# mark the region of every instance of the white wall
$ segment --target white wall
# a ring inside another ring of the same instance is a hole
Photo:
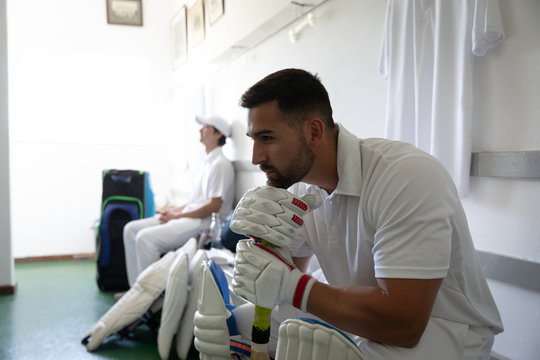
[[[12,226],[14,256],[25,256],[87,252],[93,251],[93,235],[89,228],[98,215],[101,169],[109,167],[131,167],[151,169],[155,184],[163,194],[182,194],[189,188],[184,171],[196,165],[202,155],[193,133],[197,128],[190,119],[194,113],[220,113],[234,121],[233,140],[224,151],[234,159],[250,160],[250,143],[245,135],[245,111],[236,105],[244,90],[265,75],[282,67],[300,67],[319,73],[330,94],[336,119],[361,137],[380,137],[384,135],[386,83],[377,70],[386,2],[379,0],[330,0],[316,11],[316,26],[305,30],[294,45],[289,42],[286,28],[237,60],[223,64],[189,64],[174,73],[169,72],[168,23],[180,2],[145,1],[145,27],[139,28],[106,25],[104,4],[79,0],[76,6],[67,6],[74,1],[56,0],[54,5],[32,1],[33,13],[23,10],[28,3],[12,0],[8,8],[8,19],[20,19],[9,23],[9,36],[19,40],[10,44],[10,112],[12,128]],[[475,60],[473,150],[538,150],[540,146],[540,103],[537,99],[540,92],[540,24],[537,20],[540,13],[540,3],[536,0],[499,0],[507,38],[501,47]],[[538,229],[540,186],[539,180],[515,180],[491,178],[472,178],[470,195],[463,200],[477,249],[540,262],[540,233]],[[536,293],[490,281],[507,330],[497,337],[494,350],[513,359],[535,359],[540,352],[536,334],[540,333],[540,296]],[[129,124],[129,136],[121,129]],[[58,8],[69,9],[59,15]],[[6,246],[0,242],[2,255]],[[104,127],[111,133],[102,134]]]
[[[0,286],[10,286],[14,285],[14,276],[11,246],[10,195],[9,166],[9,133],[8,110],[7,82],[8,78],[7,55],[6,14],[6,4],[5,0],[0,0]]]
[[[8,1],[9,66],[11,145],[12,216],[13,256],[19,257],[93,252],[95,247],[94,233],[91,227],[99,216],[101,191],[101,170],[109,168],[150,170],[156,192],[166,195],[169,187],[170,159],[169,149],[164,143],[170,118],[171,65],[170,61],[169,26],[171,4],[167,1],[143,1],[144,27],[107,25],[105,1],[57,0],[51,1]]]
[[[474,79],[475,106],[473,112],[474,121],[472,139],[473,151],[495,151],[540,150],[540,80],[540,21],[540,2],[536,0],[525,0],[519,1],[499,0],[506,39],[502,46],[483,58],[476,59]],[[463,200],[476,248],[486,251],[540,263],[540,227],[537,222],[540,217],[540,179],[472,178],[470,195]],[[514,359],[539,359],[540,345],[537,340],[540,332],[540,294],[507,284],[489,280],[489,284],[499,307],[506,331],[497,337],[493,350]]]
[[[472,151],[495,151],[540,150],[540,103],[537,98],[540,91],[540,26],[538,19],[540,12],[540,2],[536,0],[516,1],[500,0],[503,24],[507,38],[502,46],[485,57],[476,59],[476,72],[474,78],[474,91],[475,97]],[[540,216],[540,183],[539,179],[519,180],[495,178],[473,178],[471,180],[472,195],[466,199],[465,203],[472,231],[478,248],[519,258],[540,262],[540,233],[537,220]]]
[[[234,152],[237,159],[251,160],[251,143],[245,135],[246,129],[246,113],[237,104],[242,93],[250,86],[269,73],[287,67],[303,68],[319,74],[329,93],[333,106],[335,120],[343,123],[352,131],[364,137],[383,136],[386,92],[386,82],[377,72],[384,17],[385,3],[378,1],[363,1],[331,0],[315,10],[316,24],[313,28],[307,28],[300,34],[297,43],[289,43],[288,32],[295,24],[290,25],[251,51],[216,70],[204,85],[210,98],[208,101],[216,111],[227,114],[234,119]]]

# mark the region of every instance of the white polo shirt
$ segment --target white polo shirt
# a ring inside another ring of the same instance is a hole
[[[340,125],[338,139],[337,166],[339,181],[336,190],[329,195],[321,188],[303,183],[294,184],[289,190],[295,194],[316,193],[321,195],[324,201],[321,207],[304,216],[305,225],[301,228],[291,245],[292,256],[306,256],[315,253],[329,283],[335,285],[354,285],[377,286],[376,278],[444,279],[432,310],[432,317],[444,319],[474,327],[485,327],[495,334],[503,330],[501,319],[476,257],[465,214],[451,178],[437,159],[409,144],[381,139],[359,139]]]
[[[220,197],[223,201],[219,212],[223,222],[231,211],[234,199],[234,179],[235,175],[233,166],[230,160],[225,157],[220,146],[208,153],[201,167],[199,174],[199,179],[196,184],[190,200],[187,203],[184,212],[190,211],[199,208],[210,201],[210,198]]]

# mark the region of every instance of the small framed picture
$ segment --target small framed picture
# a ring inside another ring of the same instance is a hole
[[[130,25],[137,26],[143,26],[142,9],[142,0],[106,0],[107,12],[107,22],[110,24]]]
[[[188,53],[187,40],[187,9],[185,5],[180,8],[180,9],[173,17],[170,24],[171,32],[172,45],[171,49],[172,55],[172,65],[173,69],[176,69],[184,63],[186,62]]]
[[[189,12],[190,16],[191,43],[192,47],[199,45],[205,38],[205,28],[204,5],[203,0],[197,0],[191,8]]]
[[[224,15],[224,0],[206,0],[206,6],[210,25],[212,25]]]

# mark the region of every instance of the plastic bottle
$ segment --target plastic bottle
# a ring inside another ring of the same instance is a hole
[[[221,219],[218,213],[212,213],[212,218],[209,233],[211,244],[212,247],[217,248],[222,248],[221,236],[221,232],[222,228]]]

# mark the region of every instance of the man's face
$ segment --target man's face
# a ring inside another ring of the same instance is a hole
[[[206,145],[216,143],[217,145],[217,142],[221,136],[221,133],[215,131],[214,127],[210,125],[203,125],[200,130],[200,142]]]
[[[253,146],[252,163],[260,166],[261,170],[266,173],[268,185],[281,188],[287,188],[297,182],[301,181],[309,172],[314,162],[315,155],[306,140],[302,128],[298,129],[291,127],[284,121],[278,118],[278,111],[276,102],[271,102],[260,105],[249,110],[247,135],[253,139]]]

